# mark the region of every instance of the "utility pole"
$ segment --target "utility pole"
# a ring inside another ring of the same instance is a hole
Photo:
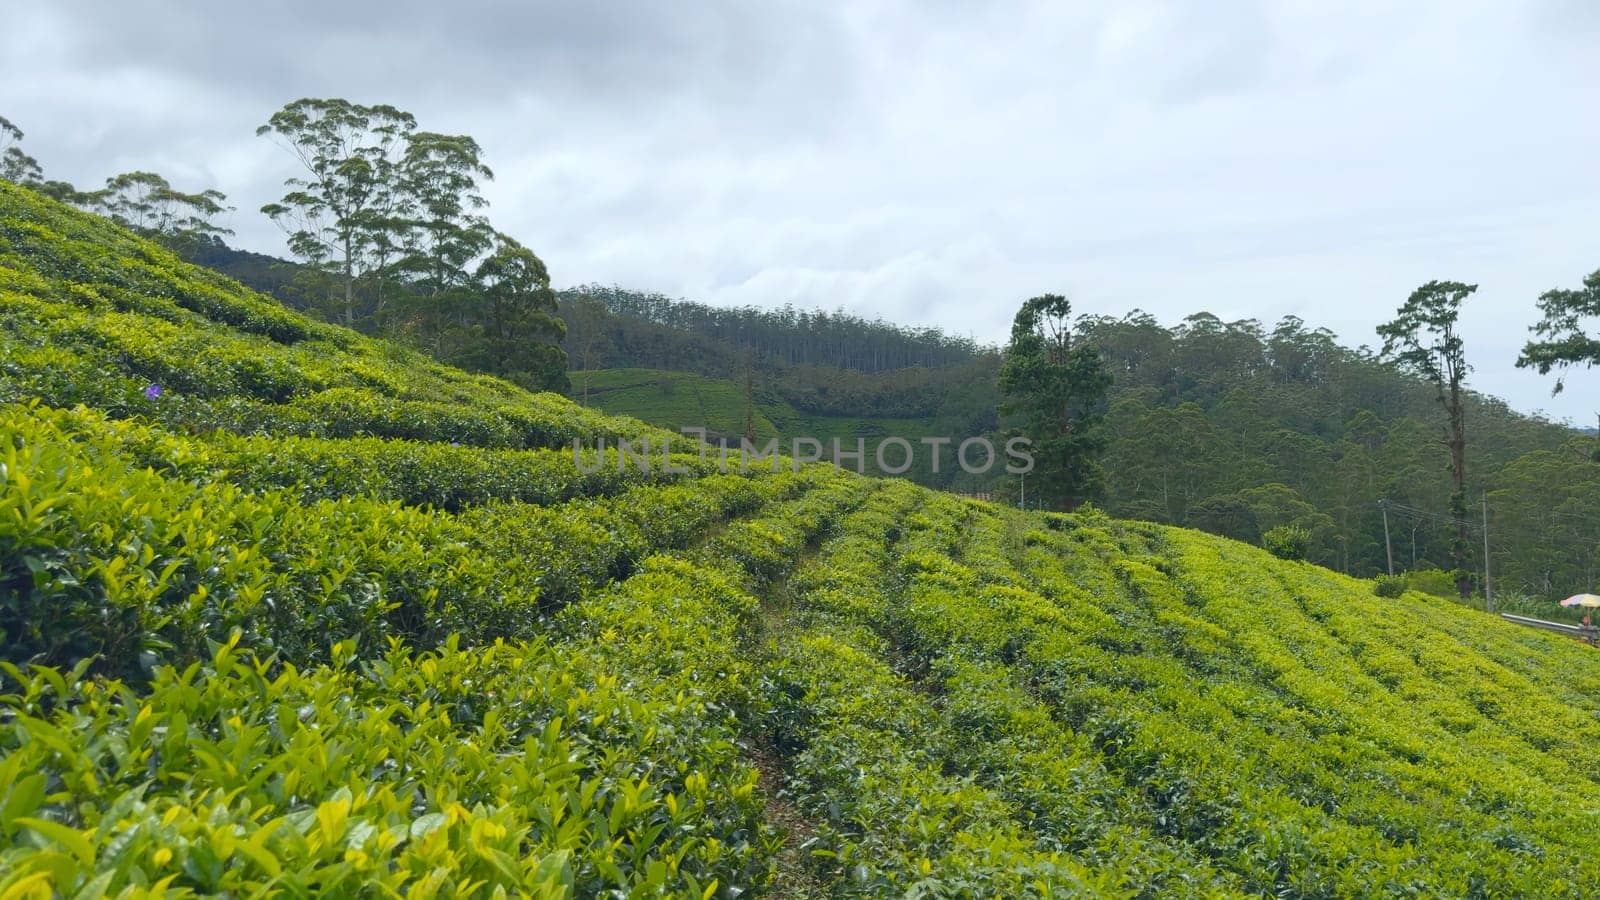
[[[1387,561],[1388,574],[1391,578],[1395,575],[1394,564],[1386,500],[1380,500],[1380,509],[1382,510]]]
[[[1487,612],[1493,612],[1493,601],[1490,560],[1489,521],[1488,517],[1487,494],[1485,493],[1483,500],[1483,528],[1484,550],[1484,574],[1485,604]]]
[[[1020,501],[1020,508],[1026,511],[1026,495],[1025,491],[1026,481],[1026,472],[1021,474]]]

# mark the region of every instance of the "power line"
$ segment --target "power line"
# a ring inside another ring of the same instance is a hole
[[[1600,529],[1600,518],[1591,517],[1580,513],[1575,513],[1558,510],[1545,510],[1542,514],[1548,516],[1570,519],[1583,522],[1594,526]]]
[[[1417,519],[1428,519],[1451,525],[1464,526],[1472,530],[1482,530],[1482,525],[1471,521],[1403,505],[1389,503],[1388,508]]]
[[[1393,512],[1413,522],[1443,526],[1464,526],[1470,532],[1482,534],[1487,531],[1487,522],[1481,523],[1470,521],[1404,504],[1383,500],[1379,505],[1387,512]],[[1547,527],[1533,538],[1540,546],[1556,546],[1567,552],[1574,551],[1585,554],[1600,552],[1600,536],[1593,538],[1567,533],[1550,533]],[[1513,557],[1526,552],[1524,548],[1515,548],[1497,540],[1486,541],[1488,555],[1498,554],[1504,557]],[[1600,531],[1600,521],[1577,514],[1551,510],[1546,513],[1593,525]]]

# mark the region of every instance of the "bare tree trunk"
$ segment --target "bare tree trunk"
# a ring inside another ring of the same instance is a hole
[[[347,236],[344,241],[344,297],[346,326],[354,328],[354,287],[353,264],[350,238]]]
[[[1464,416],[1459,379],[1454,379],[1451,385],[1449,414],[1451,427],[1449,446],[1451,457],[1453,484],[1453,494],[1451,500],[1451,514],[1456,519],[1457,533],[1452,552],[1457,571],[1457,586],[1463,600],[1467,599],[1471,594],[1472,580],[1467,573],[1467,561],[1469,541],[1469,528],[1466,518],[1466,470]]]

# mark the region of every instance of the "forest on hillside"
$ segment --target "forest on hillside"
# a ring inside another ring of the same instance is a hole
[[[1391,551],[1396,572],[1449,569],[1454,522],[1441,410],[1431,387],[1367,349],[1343,347],[1332,333],[1290,316],[1270,328],[1255,320],[1227,321],[1203,312],[1170,326],[1143,312],[1120,317],[1083,316],[1076,325],[1099,350],[1113,379],[1105,410],[1104,484],[1094,501],[1113,515],[1191,527],[1253,542],[1280,525],[1296,526],[1309,534],[1308,559],[1366,577],[1387,571]],[[929,331],[906,329],[845,314],[723,310],[620,289],[587,287],[559,293],[575,393],[582,400],[585,370],[652,369],[689,372],[731,381],[730,402],[781,401],[808,413],[839,416],[925,417],[958,435],[1000,433],[999,350]],[[1600,469],[1595,438],[1561,424],[1518,413],[1493,397],[1469,392],[1466,398],[1474,569],[1482,571],[1483,500],[1487,497],[1490,576],[1507,604],[1520,592],[1543,598],[1592,588],[1600,568]],[[949,467],[939,476],[918,468],[913,476],[939,487],[999,493],[1017,501],[1018,482],[974,483]],[[903,358],[944,359],[942,364],[883,368],[872,361],[889,346]]]
[[[662,438],[662,432],[295,313],[109,222],[0,182],[0,617],[0,897],[201,896],[700,897],[1587,897],[1600,875],[1591,835],[1600,795],[1593,759],[1600,666],[1594,649],[1414,591],[1398,592],[1200,532],[1109,518],[1099,511],[1032,513],[823,466],[725,473],[685,452],[677,470],[624,467],[617,451],[574,459],[572,440]]]
[[[1429,387],[1363,348],[1342,347],[1331,333],[1291,317],[1270,327],[1253,320],[1228,322],[1202,312],[1172,326],[1135,312],[1125,317],[1086,316],[1079,325],[1100,350],[1114,378],[1105,412],[1104,485],[1095,503],[1114,515],[1197,528],[1253,542],[1278,525],[1300,526],[1310,535],[1308,559],[1365,577],[1387,571],[1391,552],[1398,572],[1448,569],[1454,521],[1439,406]],[[574,397],[606,408],[604,397],[588,398],[585,372],[624,368],[687,372],[727,381],[728,420],[743,420],[745,405],[784,404],[806,415],[850,420],[923,419],[928,434],[1000,434],[999,349],[930,329],[909,329],[843,312],[714,308],[620,288],[588,286],[557,292]],[[1547,599],[1593,588],[1600,573],[1600,468],[1595,437],[1567,426],[1520,414],[1493,397],[1468,393],[1467,414],[1473,569],[1482,572],[1483,499],[1488,500],[1490,578],[1502,591],[1502,609],[1520,592]],[[190,249],[190,256],[297,305],[295,265],[212,242]],[[951,465],[936,475],[920,464],[909,474],[929,486],[1017,498],[1017,482],[970,479]],[[653,419],[646,408],[625,410],[669,428],[686,423]],[[883,430],[866,427],[869,443]]]
[[[157,242],[186,259],[225,273],[297,310],[369,334],[379,334],[423,350],[438,361],[496,375],[534,390],[564,390],[567,384],[554,298],[545,263],[531,250],[490,222],[481,186],[495,177],[473,136],[426,131],[413,114],[388,104],[364,105],[340,98],[304,98],[285,104],[254,131],[294,159],[297,174],[283,180],[284,195],[258,210],[281,230],[293,262],[229,247],[223,239],[233,233],[217,220],[234,209],[220,190],[181,191],[160,173],[140,170],[112,175],[96,190],[46,176],[43,164],[23,150],[23,129],[0,115],[0,178],[101,216]]]
[[[727,382],[718,418],[753,434],[758,419],[881,442],[917,419],[916,435],[1002,438],[1019,433],[1019,420],[1002,412],[1002,350],[932,328],[911,328],[843,311],[715,307],[614,286],[590,285],[554,292],[543,261],[487,220],[480,186],[494,177],[471,136],[431,133],[398,108],[309,99],[286,104],[256,132],[289,151],[307,170],[261,211],[283,227],[294,263],[228,247],[214,218],[228,207],[220,191],[181,192],[155,172],[125,172],[88,191],[45,177],[41,165],[20,150],[21,129],[0,118],[0,177],[100,214],[314,316],[409,345],[443,363],[503,377],[528,388],[562,390],[605,409],[606,396],[590,396],[591,372],[620,368],[687,372]],[[1389,354],[1341,346],[1330,333],[1291,317],[1272,326],[1197,313],[1172,326],[1138,311],[1123,317],[1078,316],[1072,325],[1109,377],[1109,391],[1094,403],[1096,460],[1085,498],[1119,516],[1193,527],[1256,543],[1280,527],[1295,530],[1307,559],[1351,574],[1452,569],[1457,580],[1550,598],[1593,588],[1600,571],[1600,447],[1594,437],[1513,411],[1492,397],[1465,392],[1458,418],[1465,434],[1447,433],[1436,389]],[[1551,291],[1538,300],[1545,317],[1522,363],[1546,372],[1596,355],[1596,345],[1580,325],[1600,304],[1600,280],[1593,276],[1580,291]],[[909,476],[931,486],[1028,502],[1025,478],[980,477],[919,461]],[[644,404],[636,390],[626,413],[675,429],[681,403]]]

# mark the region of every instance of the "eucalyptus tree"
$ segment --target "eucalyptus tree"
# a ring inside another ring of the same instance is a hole
[[[20,129],[5,117],[0,116],[0,180],[5,180],[21,185],[33,185],[43,181],[42,169],[36,160],[24,152],[19,145],[25,134]]]
[[[1078,506],[1099,486],[1101,475],[1097,458],[1107,443],[1101,424],[1105,415],[1107,394],[1112,382],[1097,350],[1073,328],[1070,303],[1064,296],[1049,294],[1028,299],[1017,313],[999,375],[1004,411],[1020,417],[1035,460],[1033,485],[1038,495],[1069,511]]]
[[[1477,285],[1433,280],[1415,290],[1399,310],[1396,318],[1376,329],[1384,340],[1383,355],[1424,379],[1435,388],[1436,398],[1447,413],[1446,442],[1449,451],[1452,480],[1450,514],[1456,525],[1451,550],[1456,569],[1457,586],[1463,598],[1469,596],[1473,580],[1467,569],[1469,549],[1466,497],[1466,445],[1464,381],[1471,368],[1465,360],[1464,345],[1459,329],[1460,310],[1465,300],[1476,291]]]
[[[409,136],[399,171],[399,189],[404,196],[405,232],[400,269],[413,279],[413,286],[430,299],[469,284],[473,262],[488,254],[498,235],[479,211],[487,206],[478,182],[493,180],[493,172],[483,163],[480,145],[470,136],[417,132]]]
[[[1583,287],[1579,289],[1553,289],[1542,294],[1537,303],[1544,317],[1530,329],[1541,339],[1527,343],[1517,361],[1517,367],[1534,367],[1543,375],[1548,375],[1554,368],[1563,371],[1553,387],[1553,393],[1559,393],[1565,388],[1565,374],[1568,369],[1580,366],[1586,370],[1600,364],[1600,337],[1594,330],[1600,321],[1600,269],[1584,278]],[[1600,432],[1596,432],[1596,444],[1589,452],[1590,459],[1600,463]]]
[[[305,172],[284,182],[289,189],[279,201],[261,207],[286,233],[290,250],[308,264],[338,278],[342,292],[342,314],[347,326],[357,323],[357,288],[365,281],[372,285],[382,305],[383,282],[404,244],[406,201],[401,174],[416,124],[414,116],[389,105],[365,106],[341,99],[304,99],[287,104],[256,130],[258,135],[272,138],[294,156]]]
[[[1541,339],[1526,344],[1517,362],[1518,367],[1534,367],[1543,376],[1555,369],[1563,370],[1553,389],[1557,393],[1564,389],[1565,371],[1572,367],[1590,368],[1600,364],[1600,303],[1600,269],[1585,278],[1580,289],[1553,289],[1541,295],[1537,304],[1544,317],[1530,329]]]
[[[535,389],[564,391],[571,387],[566,374],[567,358],[560,345],[566,329],[563,321],[556,316],[557,304],[545,264],[535,253],[504,234],[495,234],[493,251],[481,262],[474,273],[477,313],[475,317],[480,334],[476,352],[482,356],[478,367]]]
[[[214,218],[233,209],[225,205],[227,196],[213,188],[193,194],[175,190],[165,178],[156,173],[137,171],[109,177],[103,189],[86,195],[87,204],[98,212],[130,228],[175,244],[180,244],[218,239],[233,232],[214,223]]]

